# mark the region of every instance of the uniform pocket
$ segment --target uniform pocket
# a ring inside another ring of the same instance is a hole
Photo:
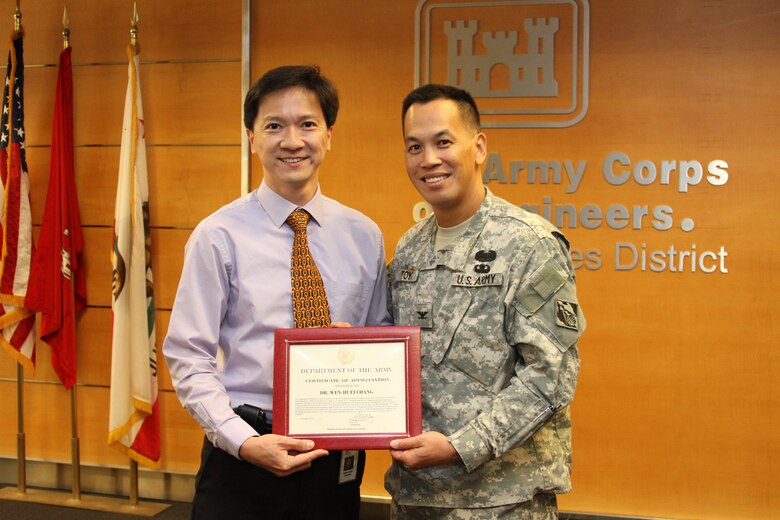
[[[507,344],[503,329],[503,310],[501,301],[501,292],[498,288],[484,287],[477,289],[470,289],[469,305],[462,314],[457,325],[457,340],[450,348],[446,359],[449,364],[472,379],[480,385],[493,393],[499,392],[505,385],[513,373],[516,356],[513,349]],[[451,331],[454,335],[455,328]]]
[[[437,303],[438,307],[434,320],[432,334],[427,335],[426,350],[430,353],[434,363],[439,364],[444,360],[451,348],[457,348],[460,343],[460,337],[457,345],[452,345],[454,335],[459,328],[466,312],[469,308],[471,301],[471,296],[468,290],[456,293],[449,293]]]

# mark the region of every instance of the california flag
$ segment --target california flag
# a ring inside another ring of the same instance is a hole
[[[131,44],[128,48],[129,66],[129,78],[125,103],[115,215],[112,257],[113,271],[113,325],[109,436],[109,444],[127,453],[129,457],[144,465],[157,468],[160,458],[160,443],[157,375],[157,352],[155,338],[154,307],[151,262],[151,244],[143,113],[142,109],[137,48]]]

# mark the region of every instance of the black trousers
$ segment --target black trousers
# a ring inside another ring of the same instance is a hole
[[[196,487],[192,513],[192,520],[320,520],[324,519],[345,520],[359,520],[360,490],[365,464],[365,452],[359,452],[357,477],[354,481],[342,484],[338,482],[341,457],[341,451],[331,451],[329,456],[314,460],[310,468],[285,477],[279,477],[246,461],[240,460],[213,445],[208,439],[204,439],[200,467],[196,480]]]

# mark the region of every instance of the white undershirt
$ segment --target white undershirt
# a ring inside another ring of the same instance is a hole
[[[437,230],[435,242],[435,247],[436,251],[444,250],[445,249],[454,242],[465,232],[475,215],[455,226],[447,228],[437,225]]]

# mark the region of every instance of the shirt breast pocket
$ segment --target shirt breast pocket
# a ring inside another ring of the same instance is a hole
[[[503,327],[504,323],[503,297],[500,287],[482,287],[474,289],[469,289],[472,293],[468,310],[462,317],[458,326],[456,336],[446,358],[448,363],[493,393],[497,393],[505,386],[513,373],[516,356],[514,350],[506,341]]]
[[[332,322],[347,322],[354,326],[363,326],[365,322],[368,305],[365,298],[362,284],[355,282],[342,281],[332,286],[332,290],[328,294],[328,301]]]

